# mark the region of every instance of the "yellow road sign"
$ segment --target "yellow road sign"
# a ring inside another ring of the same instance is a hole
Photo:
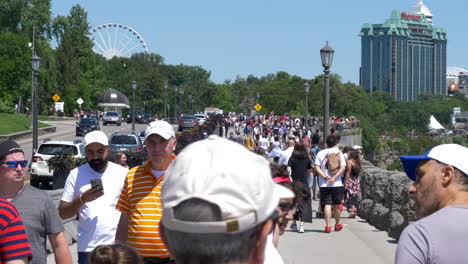
[[[62,98],[57,94],[54,94],[52,97],[52,99],[56,102]]]
[[[256,104],[254,107],[257,112],[261,110],[262,108],[263,107],[259,104]]]

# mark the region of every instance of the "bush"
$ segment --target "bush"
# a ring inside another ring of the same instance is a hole
[[[12,114],[16,111],[14,111],[14,107],[8,106],[4,101],[0,99],[0,113],[7,113]]]

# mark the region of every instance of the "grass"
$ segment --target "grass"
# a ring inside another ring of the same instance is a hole
[[[26,117],[26,115],[22,114],[14,114],[0,113],[0,135],[4,135],[18,132],[30,130],[29,126],[30,128],[31,119]],[[38,126],[40,128],[49,126],[40,122],[39,121]],[[43,119],[46,120],[48,119]]]

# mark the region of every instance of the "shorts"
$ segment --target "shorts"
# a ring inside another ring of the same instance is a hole
[[[344,191],[344,187],[321,187],[320,190],[320,200],[322,205],[338,205],[342,203]]]

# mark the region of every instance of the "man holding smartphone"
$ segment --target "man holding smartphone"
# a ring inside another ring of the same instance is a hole
[[[101,131],[94,131],[87,134],[84,139],[87,163],[71,171],[66,181],[63,196],[59,206],[59,213],[62,219],[67,219],[79,215],[78,234],[78,264],[84,264],[88,263],[88,256],[94,248],[100,245],[104,245],[113,244],[118,222],[121,213],[115,209],[128,169],[114,163],[108,161],[110,150],[107,136]]]

